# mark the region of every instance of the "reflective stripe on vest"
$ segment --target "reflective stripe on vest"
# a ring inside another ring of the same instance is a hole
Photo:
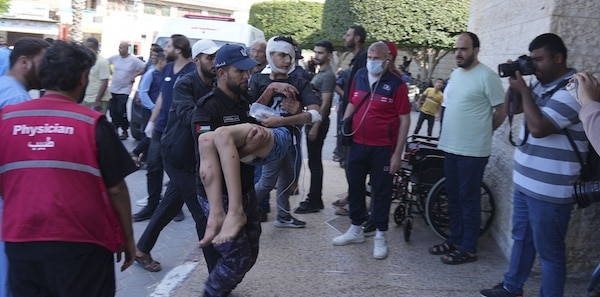
[[[4,165],[0,166],[0,175],[8,171],[13,170],[31,168],[45,168],[68,169],[88,173],[101,178],[101,173],[99,169],[90,166],[77,163],[63,161],[47,160],[34,160],[30,161],[20,161],[16,162],[8,163]]]
[[[93,118],[79,113],[61,110],[36,109],[37,110],[25,110],[9,112],[4,114],[2,118],[3,120],[20,117],[29,116],[57,116],[71,118],[78,120],[84,121],[88,124],[93,124],[96,120]]]

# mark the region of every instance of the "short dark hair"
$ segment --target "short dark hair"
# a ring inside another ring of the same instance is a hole
[[[334,49],[334,47],[333,45],[330,41],[326,40],[319,40],[321,41],[317,41],[314,46],[317,47],[322,47],[326,49],[328,53],[333,53]]]
[[[96,50],[100,49],[99,48],[99,42],[96,38],[92,37],[90,37],[85,40],[86,43],[91,43],[93,48]]]
[[[478,37],[475,33],[467,31],[463,32],[462,31],[461,35],[464,34],[468,35],[472,41],[473,48],[479,48],[480,46],[480,41]]]
[[[349,27],[354,30],[354,35],[356,35],[360,37],[359,42],[364,44],[366,40],[366,31],[363,26],[357,25],[352,25],[354,26]]]
[[[39,71],[39,75],[42,88],[49,90],[62,91],[70,91],[76,89],[81,77],[85,72],[90,70],[95,63],[96,59],[96,55],[91,50],[79,43],[75,42],[69,42],[57,40],[46,52],[41,61]]]
[[[173,34],[171,37],[173,46],[178,49],[180,49],[184,58],[190,58],[192,53],[191,52],[191,46],[189,41],[187,37],[181,34]]]
[[[50,47],[50,44],[46,41],[40,38],[30,37],[23,37],[18,39],[15,43],[9,59],[10,61],[10,68],[12,68],[17,61],[19,57],[24,56],[28,58],[32,58],[39,54],[43,49]]]
[[[562,54],[565,61],[567,60],[567,49],[562,39],[558,35],[551,33],[546,33],[536,37],[529,45],[529,52],[543,47],[551,53],[554,54],[558,53]]]
[[[151,45],[151,51],[157,53],[162,53],[164,51],[162,47],[159,45],[155,43],[154,43],[152,44]]]

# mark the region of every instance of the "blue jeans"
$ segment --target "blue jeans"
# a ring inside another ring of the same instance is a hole
[[[279,217],[284,218],[288,218],[290,215],[290,207],[289,198],[292,192],[292,184],[294,180],[294,158],[298,157],[292,148],[294,144],[289,144],[290,148],[285,157],[278,161],[267,163],[262,166],[262,173],[259,181],[255,184],[256,196],[259,197],[268,197],[269,192],[277,186],[277,212]]]
[[[259,205],[258,205],[260,212],[264,213],[268,213],[270,210],[270,202],[269,204],[270,198],[270,194],[268,194],[263,197],[259,197],[257,196]],[[255,165],[254,180],[255,185],[260,179],[262,175],[262,165],[257,165],[256,167]]]
[[[360,225],[368,218],[368,214],[365,200],[366,192],[366,175],[370,174],[372,208],[370,219],[373,221],[377,229],[381,231],[388,231],[388,225],[393,183],[393,175],[389,174],[390,159],[392,153],[391,146],[379,147],[362,145],[354,143],[350,146],[350,151],[347,161],[347,178],[349,186],[348,201],[349,201],[350,217],[353,225]]]
[[[504,284],[509,291],[516,294],[523,294],[523,286],[528,277],[534,262],[536,254],[538,252],[542,275],[540,295],[546,297],[563,295],[566,273],[565,238],[573,204],[555,204],[539,200],[515,190],[513,201],[513,208],[512,237],[514,241],[511,254],[509,270],[504,274]]]
[[[301,146],[302,134],[302,129],[295,127],[292,130],[292,138],[295,139],[294,146],[290,148],[292,152],[291,156],[293,157],[294,178],[294,182],[297,182],[299,178],[300,172],[302,165],[302,150]]]
[[[447,242],[453,245],[458,246],[460,250],[475,254],[477,251],[477,243],[480,235],[481,217],[481,194],[480,190],[486,165],[488,162],[489,157],[470,157],[446,153],[444,162],[445,166],[445,185],[448,197],[448,209],[450,224],[450,236]]]

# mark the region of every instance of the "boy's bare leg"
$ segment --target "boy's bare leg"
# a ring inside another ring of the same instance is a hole
[[[221,127],[215,131],[214,142],[217,149],[226,183],[227,191],[229,199],[228,210],[220,231],[213,241],[214,244],[221,244],[234,239],[241,229],[246,223],[247,219],[242,204],[242,197],[239,148],[245,146],[247,137],[252,129],[269,129],[250,124],[242,124],[238,125]],[[268,141],[256,148],[252,153],[258,157],[265,157],[271,150],[273,143],[273,134],[271,133]]]
[[[202,247],[209,245],[220,231],[226,216],[223,206],[222,193],[222,184],[221,165],[219,159],[219,155],[214,144],[214,138],[215,132],[207,132],[200,135],[198,139],[200,158],[200,162],[199,175],[206,191],[209,204],[209,213],[205,233],[199,244]]]

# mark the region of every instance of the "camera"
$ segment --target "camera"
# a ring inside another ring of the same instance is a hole
[[[500,77],[504,77],[515,76],[516,71],[519,71],[523,75],[530,75],[535,73],[535,67],[532,60],[529,56],[523,55],[516,60],[511,63],[504,63],[498,65],[498,72]]]
[[[586,182],[579,180],[574,183],[574,189],[573,198],[576,203],[580,208],[584,208],[589,206],[593,203],[600,201],[600,180],[594,180]]]

